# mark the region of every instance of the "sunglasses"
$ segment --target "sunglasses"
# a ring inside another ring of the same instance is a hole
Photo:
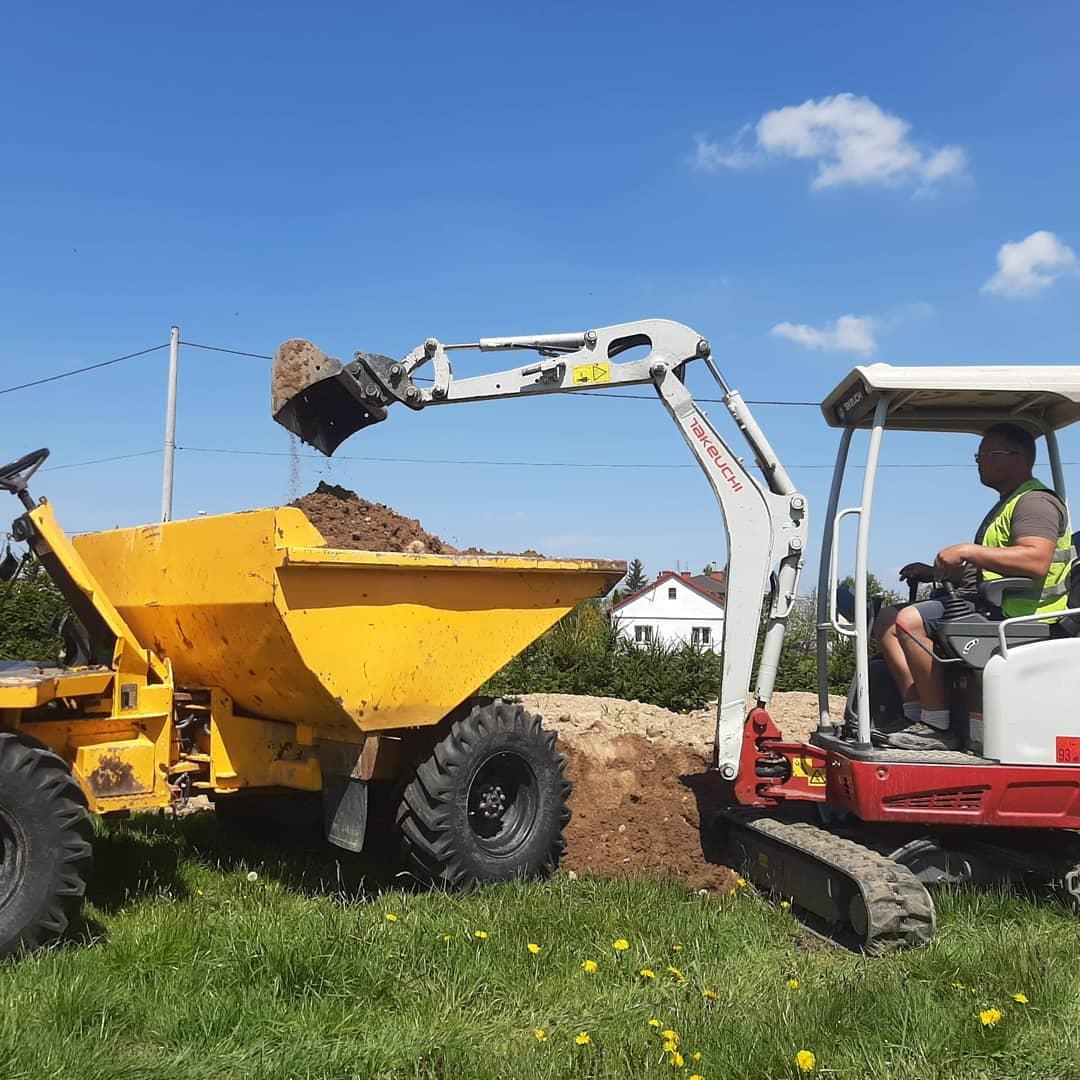
[[[996,456],[1018,455],[1020,451],[1012,450],[992,450],[990,451],[981,451],[974,454],[974,461],[977,463],[984,459]]]

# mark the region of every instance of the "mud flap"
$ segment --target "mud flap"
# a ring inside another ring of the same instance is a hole
[[[368,813],[368,782],[361,779],[335,775],[324,775],[323,788],[323,799],[325,834],[328,841],[338,847],[354,852],[359,852],[363,849]]]

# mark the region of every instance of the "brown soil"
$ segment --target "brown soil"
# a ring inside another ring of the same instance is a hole
[[[521,698],[528,709],[544,717],[545,726],[559,731],[559,745],[567,758],[567,775],[575,783],[571,801],[573,817],[566,831],[567,849],[561,865],[565,871],[618,877],[644,874],[677,879],[693,890],[723,891],[731,887],[734,874],[725,864],[709,828],[712,815],[724,804],[725,786],[710,768],[716,705],[684,715],[642,703],[586,696],[539,694]],[[816,724],[816,695],[808,693],[775,694],[769,711],[786,736],[803,739]],[[831,699],[833,710],[842,707],[842,698]]]
[[[388,506],[362,499],[354,492],[341,486],[320,482],[316,489],[289,504],[301,509],[321,534],[329,547],[375,551],[461,555],[513,554],[542,559],[542,554],[532,550],[517,553],[489,552],[475,546],[459,550],[424,529],[420,521],[400,514]]]

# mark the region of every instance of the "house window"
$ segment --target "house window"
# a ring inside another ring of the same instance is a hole
[[[672,600],[676,599],[677,595],[677,591],[675,587],[669,587],[667,591],[668,599]]]
[[[696,626],[692,628],[692,644],[695,646],[703,646],[712,644],[711,627],[705,626]]]
[[[654,639],[654,627],[650,625],[636,625],[634,629],[635,631],[635,643],[651,643]]]

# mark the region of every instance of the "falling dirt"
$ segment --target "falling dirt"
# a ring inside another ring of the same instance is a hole
[[[559,731],[559,745],[567,759],[567,774],[574,784],[571,802],[573,817],[565,832],[567,849],[562,862],[563,871],[617,877],[644,875],[677,879],[691,889],[714,891],[730,889],[734,875],[725,865],[710,828],[711,818],[725,803],[726,787],[710,767],[716,706],[681,715],[658,707],[616,699],[572,695],[538,694],[521,698],[527,709],[543,716],[546,727]],[[817,695],[807,693],[775,694],[769,710],[785,734],[802,740],[816,725]],[[842,708],[843,698],[831,698],[833,713]]]
[[[362,499],[355,492],[341,486],[320,482],[315,490],[289,503],[300,508],[319,531],[328,547],[419,554],[479,555],[510,554],[534,558],[544,558],[541,554],[532,550],[516,553],[492,552],[476,547],[459,550],[423,528],[420,521],[400,514],[387,505]]]

